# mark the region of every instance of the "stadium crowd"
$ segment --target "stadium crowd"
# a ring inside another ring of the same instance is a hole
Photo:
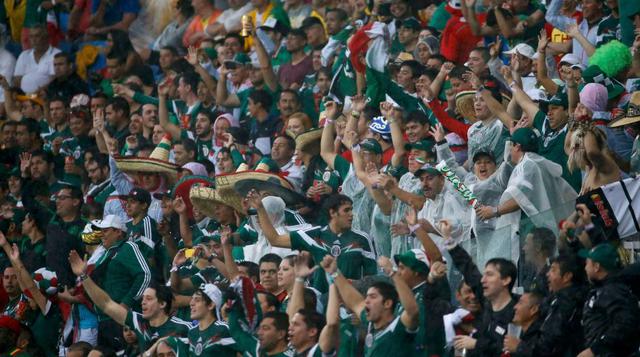
[[[640,1],[628,0],[5,0],[0,7],[0,308],[0,356],[32,357],[336,356],[499,356],[640,356]]]

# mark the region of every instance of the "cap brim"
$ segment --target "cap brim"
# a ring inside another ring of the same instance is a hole
[[[640,121],[640,116],[635,116],[633,117],[624,117],[613,122],[608,126],[610,127],[618,127],[635,123]]]
[[[171,179],[175,181],[177,178],[178,166],[174,164],[167,162],[151,158],[127,157],[116,157],[115,159],[117,168],[126,172],[143,172],[165,174]]]
[[[416,272],[420,272],[427,273],[429,272],[429,267],[421,261],[415,259],[411,259],[402,255],[394,255],[394,260],[397,266],[400,262],[412,270]],[[418,263],[422,263],[426,266],[424,268],[423,266],[419,264],[415,264],[416,262]]]
[[[589,258],[589,250],[587,249],[580,249],[578,252],[578,256],[585,259]]]
[[[189,197],[194,207],[195,207],[207,216],[212,217],[216,216],[213,204],[223,204],[231,207],[236,211],[241,213],[243,210],[241,202],[237,195],[219,194],[215,189],[208,187],[194,187],[190,189]]]
[[[292,206],[305,201],[306,200],[304,196],[292,190],[290,190],[276,183],[257,179],[245,179],[235,183],[234,189],[240,196],[245,197],[250,190],[254,189],[258,191],[267,191],[270,195],[280,197],[288,205]]]

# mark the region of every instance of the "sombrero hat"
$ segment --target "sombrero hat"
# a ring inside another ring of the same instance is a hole
[[[172,198],[179,197],[184,201],[187,210],[188,218],[193,219],[193,204],[190,198],[190,191],[192,187],[214,187],[215,185],[214,181],[207,177],[203,176],[196,176],[192,175],[182,177],[175,185],[172,191]]]
[[[209,187],[194,186],[190,189],[189,194],[190,200],[194,207],[195,207],[209,217],[214,217],[214,208],[212,204],[221,204],[232,207],[236,212],[243,212],[243,209],[241,201],[237,195],[222,194],[216,189]]]
[[[459,113],[466,119],[473,123],[477,121],[474,106],[474,98],[476,94],[476,91],[460,91],[456,96],[456,108]]]
[[[254,189],[260,191],[266,191],[271,195],[281,197],[287,205],[294,205],[301,202],[304,202],[305,198],[303,195],[293,190],[292,185],[285,179],[276,174],[253,171],[255,172],[244,173],[240,173],[240,179],[236,180],[233,187],[236,193],[243,197],[247,195],[250,190]]]
[[[625,116],[617,120],[610,124],[610,127],[618,127],[634,123],[640,121],[640,90],[632,93]]]
[[[44,107],[45,105],[45,101],[36,94],[32,93],[33,94],[16,95],[16,100],[22,102],[26,101],[30,101],[40,106]]]
[[[299,150],[304,150],[321,139],[322,134],[323,130],[321,127],[317,129],[311,129],[304,132],[300,134],[295,137],[296,149]]]
[[[177,177],[178,166],[169,162],[169,152],[171,148],[171,142],[170,138],[167,134],[151,153],[149,157],[144,158],[144,157],[131,156],[121,157],[122,156],[115,157],[116,165],[119,169],[125,172],[145,172],[165,174],[172,180],[175,181]]]

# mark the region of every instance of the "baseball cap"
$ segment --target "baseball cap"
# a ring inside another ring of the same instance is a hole
[[[376,116],[378,117],[374,117],[369,125],[369,129],[374,132],[386,136],[390,135],[391,131],[389,122],[382,116]]]
[[[267,30],[277,31],[284,35],[288,34],[288,28],[274,17],[269,17],[259,28]]]
[[[536,52],[531,46],[525,43],[520,43],[510,50],[503,53],[511,55],[518,53],[530,59],[534,59]]]
[[[401,254],[394,255],[394,259],[397,264],[401,263],[416,272],[429,273],[430,267],[430,263],[428,258],[425,253],[423,249],[412,249]]]
[[[551,105],[557,106],[561,106],[565,109],[569,108],[568,107],[568,97],[566,93],[562,92],[557,92],[555,95],[548,100],[548,104]]]
[[[168,189],[168,190],[161,192],[157,192],[152,194],[153,198],[158,199],[156,200],[161,200],[166,197],[172,199],[173,197],[173,191],[172,189]]]
[[[250,58],[246,53],[242,52],[239,52],[234,55],[234,57],[230,60],[224,62],[232,62],[237,63],[242,65],[246,65],[251,63],[251,59]]]
[[[422,139],[413,143],[409,143],[405,144],[405,150],[417,149],[418,150],[425,151],[431,153],[433,152],[434,144],[433,140],[427,139]]]
[[[575,55],[571,53],[567,53],[569,54],[565,54],[560,60],[560,63],[566,63],[573,66],[579,64],[580,62],[579,58]]]
[[[419,169],[414,173],[414,176],[418,177],[422,175],[423,174],[436,175],[440,175],[441,173],[440,171],[435,168],[436,167],[430,164],[431,163],[426,163]]]
[[[117,229],[123,231],[123,232],[127,230],[125,225],[122,221],[120,217],[116,215],[107,215],[101,220],[95,220],[91,221],[93,228],[102,229],[112,228]]]
[[[539,138],[537,134],[530,128],[518,128],[511,136],[511,141],[515,144],[520,144],[523,151],[528,152],[537,152],[539,145]]]
[[[204,165],[200,163],[196,162],[189,162],[179,168],[179,171],[188,170],[193,174],[191,175],[202,176],[207,176],[208,174],[206,169]]]
[[[620,259],[616,248],[612,244],[606,243],[601,244],[597,245],[590,250],[585,249],[581,249],[578,253],[579,256],[586,259],[590,259],[594,262],[598,263],[602,266],[608,271],[614,270],[620,266]]]
[[[599,83],[603,85],[607,88],[608,95],[608,99],[614,99],[625,91],[625,87],[616,80],[609,77],[603,72],[599,66],[595,65],[591,65],[583,71],[582,76],[586,84],[587,83]]]
[[[205,284],[201,284],[199,288],[200,291],[208,297],[214,303],[217,308],[220,308],[222,304],[222,293],[220,289],[215,285],[213,284],[207,283]]]
[[[419,21],[415,18],[413,16],[402,21],[400,27],[411,29],[415,31],[419,31],[422,27]]]
[[[323,27],[324,29],[324,27],[321,20],[317,17],[315,16],[311,16],[306,18],[305,18],[302,23],[300,28],[304,30],[308,29],[310,27],[315,25],[319,25]]]
[[[129,192],[128,199],[133,199],[139,202],[144,203],[150,204],[151,202],[151,196],[149,192],[143,189],[139,188],[134,188]]]
[[[492,161],[495,163],[496,162],[495,158],[493,154],[490,150],[486,149],[481,149],[474,154],[472,158],[472,162],[474,163],[482,157],[487,157]]]
[[[359,144],[362,150],[368,151],[373,153],[376,154],[382,154],[382,150],[381,146],[376,140],[371,138],[368,138],[364,140]]]

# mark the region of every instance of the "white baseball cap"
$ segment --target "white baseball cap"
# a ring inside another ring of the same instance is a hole
[[[536,51],[529,45],[525,43],[520,43],[510,50],[503,53],[511,55],[518,53],[530,59],[535,59]]]
[[[569,54],[566,54],[561,58],[559,63],[567,63],[571,65],[575,65],[580,63],[580,61],[577,56],[571,53],[567,53]]]
[[[122,221],[120,217],[115,215],[107,215],[101,220],[95,220],[91,221],[92,226],[99,229],[114,228],[126,232],[127,230],[125,225]]]

